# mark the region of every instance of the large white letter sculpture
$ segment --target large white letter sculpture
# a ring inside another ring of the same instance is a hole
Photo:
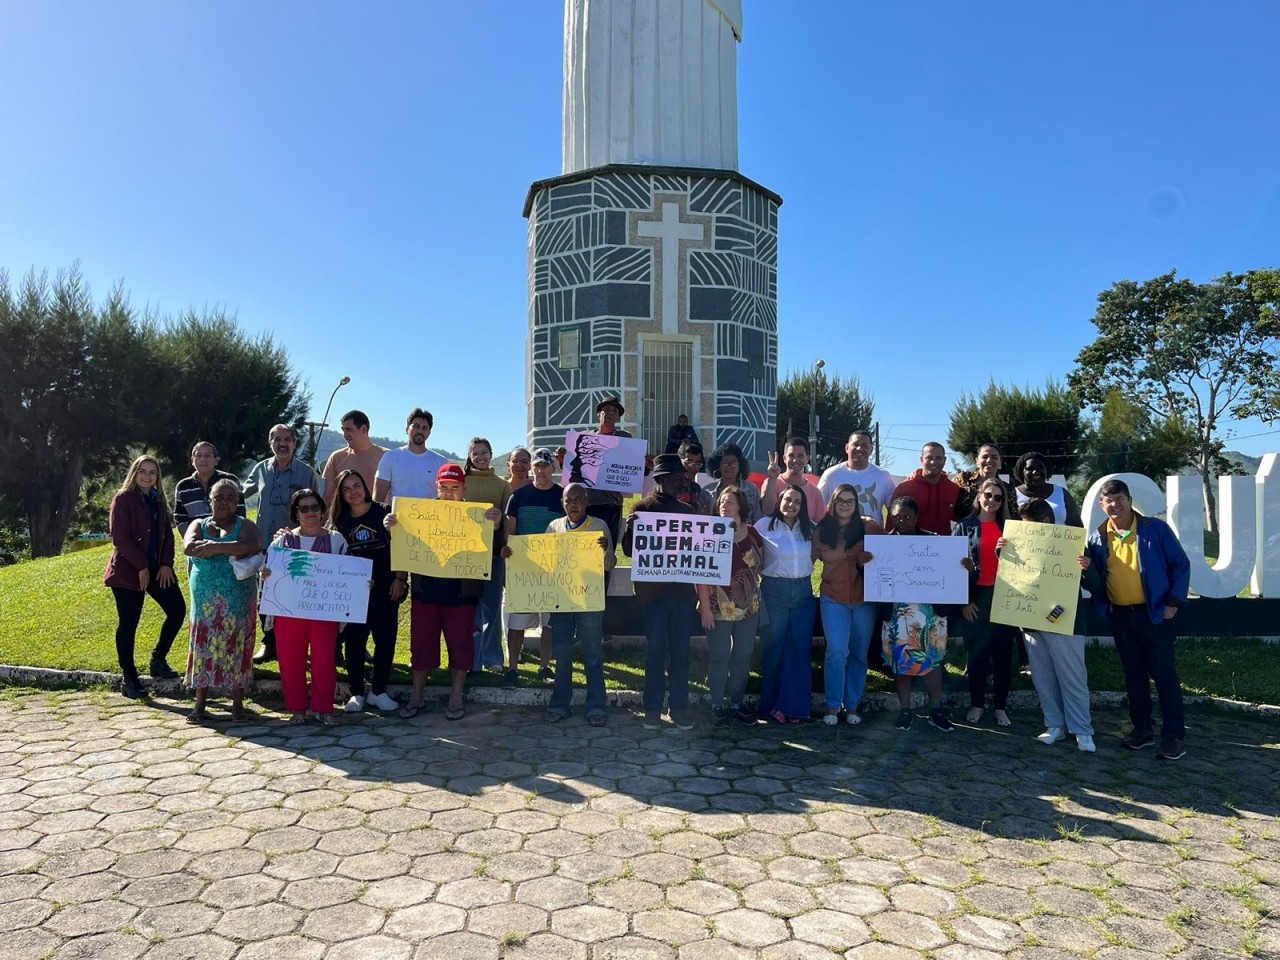
[[[1219,477],[1218,495],[1220,537],[1217,562],[1211,567],[1206,563],[1203,542],[1205,526],[1205,503],[1201,479],[1191,476],[1167,477],[1167,497],[1151,479],[1134,473],[1109,474],[1098,479],[1090,489],[1082,506],[1086,530],[1093,531],[1105,518],[1098,501],[1100,487],[1112,477],[1128,483],[1137,511],[1152,516],[1164,514],[1192,562],[1190,588],[1195,595],[1217,598],[1235,597],[1248,586],[1255,597],[1280,596],[1280,455],[1271,452],[1262,458],[1256,477]]]

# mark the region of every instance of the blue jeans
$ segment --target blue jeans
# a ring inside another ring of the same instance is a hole
[[[1162,714],[1162,739],[1185,739],[1184,702],[1175,661],[1175,633],[1172,621],[1165,620],[1158,624],[1152,623],[1144,605],[1129,607],[1113,607],[1110,616],[1115,647],[1123,665],[1130,716],[1134,729],[1141,732],[1153,732],[1152,703],[1150,693],[1150,681],[1154,680]]]
[[[485,583],[483,593],[477,607],[476,623],[478,630],[473,669],[478,670],[490,667],[502,668],[505,636],[502,623],[501,608],[505,577],[505,559],[496,553],[492,560],[491,579]]]
[[[767,715],[777,711],[788,717],[810,717],[812,701],[812,640],[817,611],[810,578],[784,578],[762,577],[762,594],[772,626],[772,637],[762,651],[762,685],[760,712]]]
[[[826,639],[826,651],[824,663],[824,691],[828,710],[837,711],[843,707],[849,711],[856,711],[864,693],[868,668],[867,651],[876,620],[875,604],[845,604],[825,597],[820,598],[821,615]]]
[[[586,684],[585,714],[589,716],[605,714],[606,700],[603,665],[603,611],[593,612],[557,613],[551,615],[549,626],[552,632],[553,653],[555,660],[555,675],[549,710],[566,717],[571,715],[573,657],[575,640],[581,645]]]
[[[652,600],[644,604],[644,618],[646,642],[645,674],[643,692],[643,704],[646,714],[662,712],[664,700],[668,700],[670,710],[685,710],[689,704],[690,643],[696,615],[696,597],[691,589],[687,595]]]

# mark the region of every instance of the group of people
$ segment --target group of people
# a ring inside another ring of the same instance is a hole
[[[925,444],[918,469],[900,483],[871,461],[872,437],[859,429],[848,438],[845,461],[812,478],[807,441],[793,437],[768,458],[764,483],[753,484],[745,452],[730,442],[706,455],[686,422],[672,428],[674,450],[647,459],[646,493],[624,520],[621,494],[554,480],[564,452],[518,447],[508,456],[508,476],[495,474],[491,443],[477,436],[460,467],[427,448],[434,417],[419,407],[406,418],[406,445],[388,451],[369,440],[369,418],[356,409],[342,416],[345,446],[329,458],[321,475],[295,456],[297,438],[286,424],[271,428],[271,455],[253,467],[243,485],[218,469],[217,449],[203,440],[192,449],[193,474],[178,483],[170,513],[155,457],[138,457],[111,505],[112,554],[105,578],[120,612],[116,640],[126,696],[144,695],[132,649],[145,594],[154,597],[166,615],[149,665],[152,678],[178,678],[165,660],[187,613],[174,571],[177,526],[190,567],[191,623],[185,681],[197,694],[191,722],[202,722],[210,690],[230,691],[233,717],[241,717],[254,662],[277,658],[290,721],[332,723],[340,648],[351,692],[345,710],[397,710],[407,718],[422,710],[427,676],[440,666],[442,635],[452,679],[445,718],[461,719],[468,671],[491,669],[515,686],[526,630],[540,626],[539,678],[553,683],[549,719],[558,722],[571,714],[573,654],[580,647],[586,682],[585,717],[593,725],[606,723],[603,669],[603,612],[544,614],[503,609],[503,570],[510,536],[551,532],[596,533],[610,575],[617,545],[630,557],[635,519],[645,513],[709,513],[730,520],[734,535],[730,583],[636,582],[645,638],[644,725],[690,728],[690,647],[697,622],[706,633],[713,724],[798,723],[810,717],[814,626],[820,616],[825,640],[822,724],[857,724],[870,661],[882,660],[900,698],[899,729],[913,725],[912,688],[919,677],[928,696],[927,723],[943,733],[955,730],[940,701],[950,622],[963,632],[970,697],[967,723],[982,722],[990,681],[995,722],[1006,727],[1014,648],[1024,645],[1044,713],[1046,745],[1074,733],[1079,750],[1094,751],[1082,632],[1021,631],[991,621],[992,598],[1007,519],[1080,526],[1080,511],[1064,486],[1050,483],[1047,457],[1026,453],[1005,481],[998,448],[982,446],[974,470],[948,477],[942,444]],[[1174,619],[1187,597],[1190,563],[1164,522],[1136,514],[1124,483],[1114,479],[1102,487],[1101,506],[1108,519],[1092,532],[1078,564],[1095,603],[1111,624],[1126,677],[1133,730],[1125,745],[1137,750],[1155,742],[1149,679],[1155,679],[1163,721],[1159,756],[1176,760],[1184,751],[1181,691],[1173,661]],[[373,564],[367,622],[348,625],[283,616],[262,619],[262,645],[257,651],[256,580],[270,575],[261,557],[268,545],[362,556]],[[392,499],[416,497],[485,503],[494,532],[493,575],[486,581],[430,577],[391,569]],[[966,537],[970,603],[954,610],[924,603],[867,603],[863,580],[869,534]],[[412,691],[403,707],[388,692],[401,602],[410,600]],[[609,397],[597,406],[598,433],[625,436],[621,400]],[[746,686],[758,644],[762,687],[757,709],[746,705]],[[246,517],[245,497],[259,497],[257,523]],[[818,562],[822,571],[817,599],[811,582]]]

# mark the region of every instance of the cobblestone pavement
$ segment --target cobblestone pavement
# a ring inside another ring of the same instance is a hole
[[[1175,764],[1120,749],[1121,714],[1099,710],[1099,753],[1080,755],[1069,741],[1045,748],[1029,711],[1017,716],[1012,732],[988,727],[942,735],[919,720],[907,733],[894,729],[891,714],[872,715],[860,726],[645,731],[634,716],[615,710],[608,728],[590,728],[578,716],[552,727],[534,708],[477,709],[455,724],[432,710],[413,720],[341,716],[334,728],[292,727],[259,705],[252,724],[185,725],[186,703],[130,704],[111,694],[9,691],[0,706],[0,958],[286,958],[290,960],[549,958],[557,960],[716,960],[720,958],[892,960],[1024,960],[1280,957],[1280,731],[1274,721],[1193,711],[1188,756]]]

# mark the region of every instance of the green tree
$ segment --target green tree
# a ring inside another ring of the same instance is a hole
[[[811,434],[818,437],[817,449],[810,452],[814,469],[819,471],[846,458],[844,448],[850,433],[855,429],[869,429],[874,422],[874,398],[869,394],[864,394],[856,374],[846,378],[828,377],[825,368],[814,371],[791,371],[778,387],[776,435],[779,451],[787,437],[796,435],[808,438]],[[817,425],[810,424],[810,413],[816,384]]]
[[[80,493],[83,477],[99,460],[138,436],[149,412],[166,402],[156,363],[155,329],[135,322],[122,290],[117,286],[100,309],[95,308],[79,270],[75,267],[50,281],[46,273],[29,273],[17,290],[12,289],[7,275],[0,270],[0,342],[6,344],[0,358],[0,450],[0,498],[27,522],[32,557],[54,556],[62,548]]]
[[[963,394],[951,410],[948,442],[951,450],[973,460],[984,443],[995,443],[1000,449],[1006,470],[1011,470],[1018,457],[1030,451],[1038,451],[1047,457],[1052,470],[1069,477],[1078,469],[1087,432],[1078,400],[1065,385],[1052,379],[1042,388],[1007,386],[995,383],[994,378],[980,394]]]
[[[284,349],[267,336],[251,337],[222,311],[200,314],[190,311],[161,327],[161,348],[166,370],[166,380],[174,385],[163,422],[155,424],[159,432],[151,439],[165,461],[167,473],[177,478],[189,474],[190,451],[195,441],[208,440],[219,449],[223,469],[237,473],[246,461],[267,455],[266,440],[270,428],[280,421],[299,428],[307,415],[309,398]]]
[[[1093,478],[1107,473],[1132,472],[1150,477],[1163,487],[1167,476],[1175,473],[1190,464],[1196,441],[1195,431],[1180,418],[1171,418],[1160,421],[1154,419],[1144,407],[1129,398],[1120,390],[1111,390],[1104,402],[1094,429],[1089,436],[1087,457],[1088,471]]]
[[[1142,283],[1124,280],[1101,293],[1093,322],[1099,332],[1095,340],[1081,351],[1068,381],[1085,402],[1100,412],[1110,392],[1118,389],[1148,412],[1154,425],[1182,419],[1196,434],[1190,460],[1202,478],[1209,532],[1217,532],[1217,509],[1211,479],[1215,473],[1234,473],[1234,467],[1224,456],[1224,421],[1255,416],[1272,421],[1280,412],[1280,369],[1277,364],[1276,271],[1257,271],[1244,275],[1227,273],[1204,285],[1180,278],[1172,271]]]

